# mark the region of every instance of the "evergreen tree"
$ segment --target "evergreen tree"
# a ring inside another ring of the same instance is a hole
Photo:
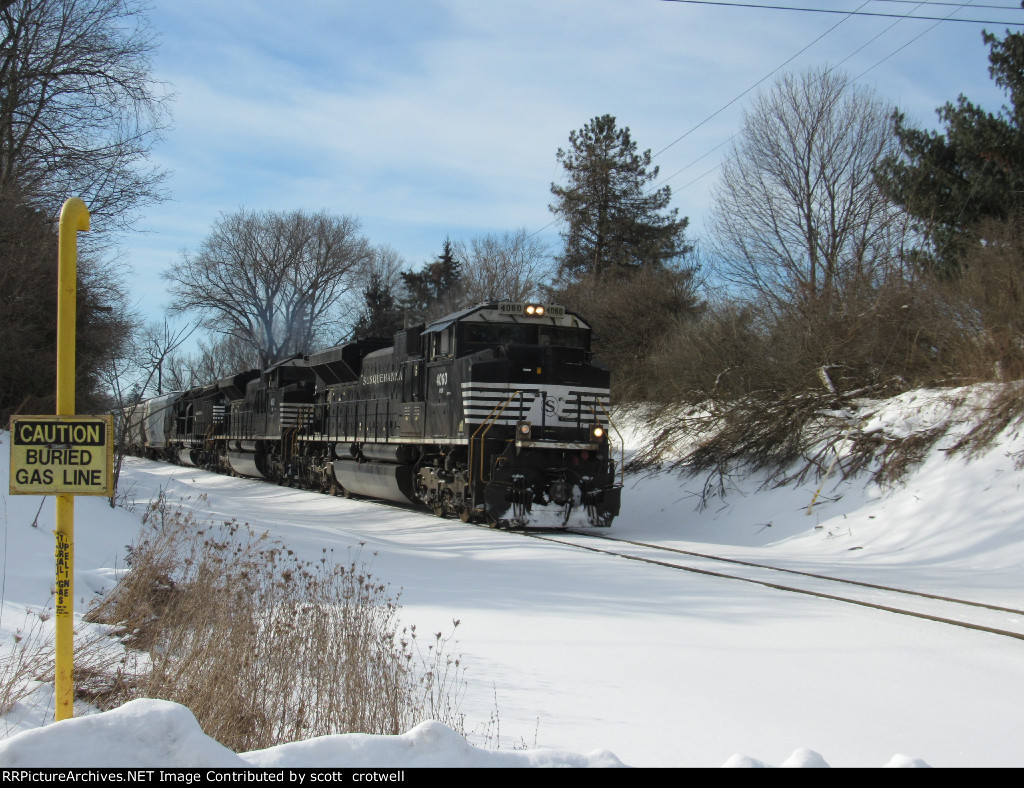
[[[978,239],[976,229],[983,220],[1004,221],[1024,209],[1024,33],[1007,33],[1003,40],[985,32],[983,41],[990,46],[990,73],[995,83],[1007,93],[1011,102],[996,114],[984,111],[961,94],[956,103],[948,103],[936,112],[945,128],[943,132],[926,131],[907,126],[901,113],[896,116],[897,130],[904,152],[902,158],[891,157],[879,168],[878,179],[883,191],[915,217],[929,244],[922,252],[922,263],[943,273],[956,271],[964,254]]]
[[[563,233],[565,248],[559,259],[559,276],[565,281],[649,267],[660,267],[679,258],[688,251],[683,238],[688,219],[677,219],[677,209],[668,209],[672,191],[666,186],[646,192],[648,185],[657,178],[658,168],[649,169],[651,164],[650,150],[638,155],[628,127],[619,129],[612,115],[593,118],[583,129],[569,133],[570,150],[558,149],[557,156],[566,176],[566,185],[550,185],[556,201],[548,207],[568,226]]]
[[[363,289],[364,307],[354,327],[354,339],[373,337],[390,337],[403,328],[403,315],[388,284],[377,271],[370,273],[370,280],[367,286]]]
[[[401,306],[408,324],[430,321],[458,308],[463,292],[463,275],[461,262],[455,257],[450,239],[445,238],[442,254],[434,261],[425,265],[419,272],[401,272],[405,294],[401,302]]]
[[[55,226],[45,214],[13,195],[0,191],[0,425],[6,425],[10,414],[53,412],[56,377],[56,335],[58,234]],[[127,306],[127,297],[121,288],[121,273],[93,257],[79,254],[77,270],[75,375],[76,407],[81,413],[102,412],[109,407],[100,370],[110,359],[128,354],[134,318]]]

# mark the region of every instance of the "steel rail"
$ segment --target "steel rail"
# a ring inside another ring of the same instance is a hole
[[[522,532],[524,536],[601,554],[722,579],[735,580],[777,590],[841,602],[868,608],[983,632],[1024,641],[1024,634],[985,625],[955,620],[932,614],[913,611],[872,602],[761,580],[649,558],[622,553],[568,541],[537,533]],[[593,536],[614,541],[627,541],[583,532],[570,531],[573,535]],[[775,567],[764,566],[754,564],[755,567],[778,571]],[[660,546],[650,545],[651,549],[664,550]],[[896,593],[917,593],[888,589]],[[826,580],[836,580],[823,575]],[[715,560],[715,556],[703,556]],[[669,547],[668,552],[677,552]],[[964,600],[949,600],[956,603]],[[1001,610],[1010,610],[1003,608],[995,608]]]
[[[570,530],[566,530],[567,533],[649,548],[717,561],[802,576],[844,584],[859,586],[873,589],[921,597],[929,599],[971,606],[1024,616],[1024,610],[916,591],[814,573],[788,568],[723,557],[643,542],[628,540],[602,534]]]

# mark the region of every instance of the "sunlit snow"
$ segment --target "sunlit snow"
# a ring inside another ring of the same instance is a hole
[[[53,687],[41,684],[0,723],[0,766],[639,766],[1024,766],[1024,653],[1021,641],[766,588],[618,559],[366,501],[352,501],[139,460],[128,460],[120,487],[140,508],[161,490],[210,519],[235,517],[271,534],[306,558],[319,557],[326,546],[342,557],[362,543],[373,574],[401,590],[402,619],[427,631],[450,631],[453,618],[468,685],[462,704],[468,737],[426,719],[402,736],[339,735],[235,754],[205,735],[185,707],[142,699],[105,714],[80,705],[73,720],[53,723]],[[740,474],[728,478],[726,495],[700,503],[704,480],[663,475],[626,477],[622,514],[610,529],[613,536],[1024,609],[1023,472],[1017,468],[1024,440],[1008,434],[994,449],[972,461],[946,453],[955,437],[941,440],[920,467],[895,489],[881,489],[864,479],[829,478],[810,516],[806,513],[819,481],[765,488],[763,478]],[[3,545],[1,647],[48,605],[53,581],[53,501],[5,494],[0,499]],[[101,499],[76,499],[76,614],[113,583],[139,525],[139,514],[110,508]],[[865,408],[861,424],[891,436],[911,434],[953,411],[934,392],[916,392]],[[7,433],[0,444],[0,475],[7,477]]]

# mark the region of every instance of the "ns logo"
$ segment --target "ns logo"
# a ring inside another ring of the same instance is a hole
[[[543,396],[543,407],[544,411],[547,416],[553,416],[558,415],[561,411],[564,398],[562,397],[549,396],[545,394]]]

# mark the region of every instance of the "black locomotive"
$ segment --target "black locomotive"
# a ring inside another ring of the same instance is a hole
[[[450,514],[503,527],[607,527],[619,512],[621,486],[609,442],[609,370],[591,355],[592,330],[576,313],[556,305],[493,302],[479,305],[397,333],[393,340],[363,339],[226,378],[214,385],[146,400],[128,418],[128,449],[150,457],[339,494],[358,495],[427,505],[438,517]]]

